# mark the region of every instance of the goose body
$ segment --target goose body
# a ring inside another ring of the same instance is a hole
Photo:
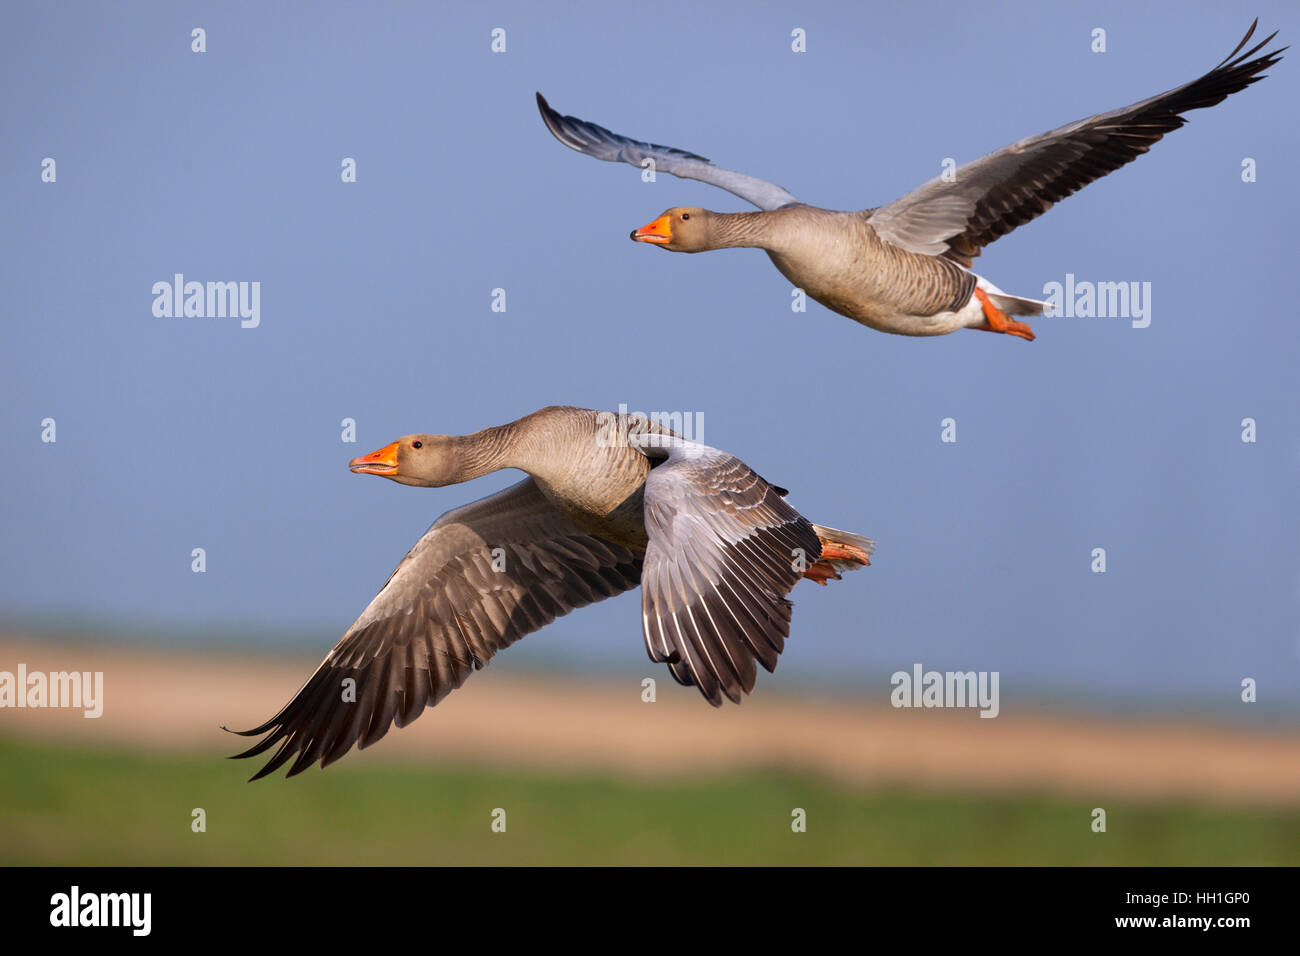
[[[1242,53],[1257,27],[1255,22],[1230,56],[1198,79],[1129,106],[1096,115],[1017,142],[937,178],[885,206],[857,211],[834,211],[807,205],[775,183],[712,165],[706,158],[686,150],[635,140],[573,116],[560,115],[537,93],[538,108],[549,130],[564,145],[600,160],[626,163],[716,185],[759,207],[758,213],[720,213],[695,207],[674,207],[630,234],[632,239],[682,253],[737,247],[763,248],[784,277],[824,306],[880,331],[911,336],[941,335],[966,327],[1034,339],[1031,327],[1008,316],[1042,314],[1044,302],[1006,294],[970,269],[983,247],[1048,210],[1055,202],[1135,159],[1165,134],[1185,124],[1184,112],[1211,106],[1255,82],[1279,59],[1282,49],[1257,55],[1276,33]]]
[[[438,702],[501,649],[573,609],[642,586],[642,633],[651,660],[666,664],[678,683],[696,686],[712,705],[739,701],[756,686],[756,664],[773,672],[789,631],[792,605],[785,596],[803,576],[822,584],[867,563],[874,546],[868,538],[812,524],[784,500],[785,493],[728,453],[684,439],[653,423],[580,408],[557,406],[466,436],[410,435],[350,463],[351,470],[426,488],[459,483],[505,468],[521,469],[529,476],[502,491],[446,513],[416,543],[372,601],[291,701],[270,720],[242,734],[263,737],[240,758],[276,750],[254,780],[292,761],[290,776],[317,762],[327,766],[357,744],[368,746]]]
[[[798,204],[763,213],[733,214],[758,217],[765,251],[779,272],[814,300],[839,313],[880,331],[909,335],[945,334],[965,325],[979,325],[985,319],[973,292],[980,278],[947,259],[914,254],[882,240],[873,227],[868,213],[835,211]],[[713,214],[727,231],[731,221],[722,214]],[[962,312],[974,300],[975,309]]]

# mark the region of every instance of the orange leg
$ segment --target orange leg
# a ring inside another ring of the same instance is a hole
[[[838,580],[842,577],[829,562],[819,561],[806,570],[803,574],[803,577],[814,581],[820,585],[825,586],[828,580],[833,579]]]
[[[1011,319],[993,304],[990,298],[982,289],[976,288],[974,293],[980,301],[986,321],[984,325],[978,326],[979,329],[1013,335],[1031,341],[1035,340],[1035,336],[1028,324]]]

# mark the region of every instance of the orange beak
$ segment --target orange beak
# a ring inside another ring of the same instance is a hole
[[[647,225],[633,231],[629,237],[634,241],[661,244],[669,243],[672,239],[671,218],[667,215],[663,215]]]
[[[397,458],[399,443],[394,442],[370,454],[352,459],[349,463],[350,470],[354,473],[387,476],[395,475],[398,469]]]

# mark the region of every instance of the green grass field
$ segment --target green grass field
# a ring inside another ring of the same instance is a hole
[[[655,785],[592,777],[554,776],[462,768],[358,767],[345,764],[293,778],[244,783],[252,764],[202,757],[164,757],[0,740],[0,862],[7,864],[120,865],[437,864],[1300,864],[1300,814],[1104,803],[1109,832],[1097,835],[1090,830],[1092,802],[1026,795],[994,797],[847,789],[777,773]],[[791,811],[798,806],[807,811],[807,832],[791,832]],[[191,832],[191,810],[206,810],[206,833]],[[493,809],[506,810],[506,833],[491,832]]]

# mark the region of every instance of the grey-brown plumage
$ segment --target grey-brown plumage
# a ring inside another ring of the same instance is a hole
[[[831,211],[803,204],[785,189],[757,178],[716,167],[695,153],[630,139],[590,122],[556,112],[539,93],[537,105],[548,128],[563,144],[598,159],[641,166],[651,160],[656,170],[718,186],[758,206],[761,212],[728,214],[692,207],[673,207],[631,237],[672,251],[696,252],[735,247],[762,247],[789,281],[823,305],[878,330],[905,335],[939,335],[964,327],[1004,332],[1032,340],[1029,327],[1006,316],[1041,314],[1045,303],[1010,295],[968,270],[984,246],[1042,214],[1057,201],[1136,158],[1167,133],[1184,124],[1186,111],[1210,107],[1262,78],[1264,71],[1279,61],[1282,50],[1259,54],[1276,33],[1242,53],[1255,31],[1257,20],[1233,52],[1211,71],[1193,81],[1130,106],[1097,115],[1018,142],[961,167],[882,207],[854,212]]]
[[[668,461],[651,471],[646,480],[645,519],[649,540],[643,573],[643,629],[651,660],[668,663],[673,676],[683,684],[695,684],[710,702],[720,706],[723,695],[735,703],[756,684],[755,660],[773,672],[789,631],[792,604],[784,597],[804,574],[797,555],[810,556],[808,564],[819,559],[822,547],[814,527],[784,500],[781,493],[736,458],[712,449],[679,445],[671,449]]]
[[[417,542],[370,604],[290,702],[270,720],[241,734],[264,737],[240,758],[274,752],[254,780],[288,764],[290,777],[317,762],[325,767],[355,745],[366,747],[440,701],[499,651],[571,610],[643,585],[643,633],[651,659],[667,664],[678,682],[696,686],[715,707],[753,691],[757,663],[772,672],[789,634],[791,604],[785,597],[801,576],[824,582],[842,570],[869,563],[871,540],[809,523],[768,483],[732,455],[682,439],[657,425],[573,407],[549,407],[510,424],[464,436],[415,435],[352,462],[353,470],[425,487],[454,484],[506,467],[520,468],[530,477],[494,495],[446,513]]]

